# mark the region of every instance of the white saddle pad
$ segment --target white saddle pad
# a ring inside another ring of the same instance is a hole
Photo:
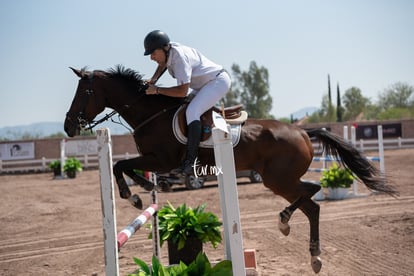
[[[187,139],[180,129],[178,119],[178,114],[181,108],[176,111],[176,112],[173,119],[172,126],[174,134],[177,140],[181,143],[185,145],[187,144]],[[238,144],[240,140],[241,128],[241,124],[231,124],[231,134],[233,147],[234,147]],[[205,141],[200,142],[200,143],[199,147],[206,148],[214,148],[214,145],[212,135]]]

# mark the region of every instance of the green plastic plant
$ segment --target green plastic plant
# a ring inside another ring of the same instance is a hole
[[[80,161],[78,159],[74,158],[69,158],[65,161],[63,169],[65,173],[66,172],[77,172],[82,171],[82,165]]]
[[[182,261],[180,264],[166,267],[162,265],[158,259],[154,255],[152,258],[152,267],[148,266],[145,262],[139,259],[134,258],[134,262],[140,267],[134,274],[130,274],[127,276],[188,276],[192,275],[196,276],[214,276],[212,275],[228,276],[232,275],[232,265],[231,261],[227,260],[222,261],[213,266],[212,266],[205,253],[199,253],[194,261],[187,266]]]
[[[354,181],[354,177],[351,171],[347,168],[345,168],[339,167],[337,163],[333,163],[333,165],[327,170],[322,173],[322,177],[320,179],[321,187],[327,188],[349,188],[353,182]]]
[[[61,169],[60,168],[61,165],[60,160],[55,160],[51,162],[50,162],[48,166],[53,170],[57,169]]]
[[[220,228],[222,224],[216,215],[210,212],[205,212],[206,203],[194,209],[183,204],[177,208],[174,208],[169,201],[168,204],[158,211],[160,245],[162,246],[164,241],[171,240],[173,243],[178,245],[178,250],[183,248],[187,239],[190,237],[198,238],[202,243],[206,243],[210,242],[215,249],[222,240]],[[149,236],[150,240],[152,237],[152,232]]]

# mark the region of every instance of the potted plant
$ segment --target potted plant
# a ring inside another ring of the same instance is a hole
[[[207,257],[204,253],[199,253],[194,261],[188,265],[181,263],[178,265],[164,266],[160,263],[159,259],[155,256],[152,257],[152,264],[151,266],[147,264],[142,260],[134,258],[134,262],[140,267],[135,273],[128,275],[130,276],[173,275],[217,275],[228,276],[232,275],[232,265],[231,261],[227,260],[221,261],[213,266]]]
[[[333,163],[333,165],[327,170],[323,172],[320,180],[322,188],[328,188],[329,193],[328,194],[328,198],[333,199],[342,199],[346,197],[348,193],[350,187],[354,180],[354,177],[351,171],[347,168],[339,167],[337,163]]]
[[[54,177],[57,177],[61,175],[61,165],[60,160],[55,160],[53,161],[48,165],[50,169],[52,169],[54,173]]]
[[[82,171],[82,165],[78,159],[74,158],[68,158],[65,162],[65,163],[63,167],[64,172],[66,173],[69,178],[74,178],[76,177],[76,173]]]
[[[170,202],[158,211],[160,245],[161,247],[166,240],[168,243],[169,264],[177,264],[181,261],[188,265],[195,260],[198,253],[202,252],[202,247],[203,243],[211,243],[215,249],[222,240],[220,228],[222,224],[216,215],[210,212],[205,212],[206,205],[204,204],[194,209],[183,204],[175,209]],[[148,238],[153,238],[151,233]]]

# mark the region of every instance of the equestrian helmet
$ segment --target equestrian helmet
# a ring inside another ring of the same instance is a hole
[[[165,46],[167,46],[170,42],[170,40],[167,34],[159,30],[155,30],[149,33],[148,33],[144,40],[144,46],[145,50],[144,55],[149,55],[157,49],[161,49]]]

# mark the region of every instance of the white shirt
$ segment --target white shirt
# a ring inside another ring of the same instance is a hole
[[[205,57],[196,49],[173,42],[172,41],[167,64],[167,68],[172,77],[177,80],[177,85],[180,85],[189,83],[190,89],[199,90],[210,81],[216,78],[217,74],[222,70],[222,66],[216,64]]]

